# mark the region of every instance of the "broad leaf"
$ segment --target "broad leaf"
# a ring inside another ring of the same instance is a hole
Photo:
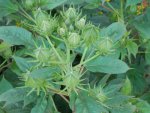
[[[111,58],[112,57],[97,57],[97,58],[85,64],[86,68],[90,71],[95,72],[99,72],[113,74],[118,74],[127,72],[129,69],[129,68],[126,63],[120,60]]]
[[[60,72],[59,68],[55,67],[46,67],[48,68],[43,68],[36,70],[32,71],[30,74],[31,77],[34,78],[49,78],[53,73],[57,73]]]
[[[38,99],[36,104],[31,111],[31,113],[45,113],[46,108],[47,104],[47,99],[46,101],[45,96],[42,97]]]
[[[34,46],[34,43],[32,38],[32,34],[28,31],[22,28],[21,28],[14,26],[1,26],[0,29],[0,39],[9,44],[14,45],[25,45],[26,47],[30,47]]]
[[[29,90],[24,88],[13,88],[15,89],[11,89],[5,92],[0,95],[0,102],[4,101],[5,103],[6,101],[5,105],[11,104],[21,101],[26,97]]]
[[[42,8],[47,10],[56,8],[57,7],[65,3],[67,0],[50,0],[46,5],[42,6]]]
[[[1,94],[8,90],[13,88],[13,86],[3,77],[1,81],[0,82],[0,94]]]
[[[123,106],[117,107],[111,110],[111,113],[135,113],[135,106],[128,104]]]
[[[78,97],[75,104],[76,112],[77,113],[100,113],[105,112],[103,113],[108,113],[108,111],[99,103],[91,97],[85,92],[81,92],[78,96]]]
[[[150,104],[149,103],[145,101],[140,101],[142,102],[139,102],[136,104],[138,112],[141,113],[149,113],[150,109]]]
[[[121,38],[125,35],[126,31],[126,27],[123,23],[119,22],[114,22],[116,23],[113,23],[106,28],[103,28],[100,33],[100,36],[103,37],[109,37],[115,41],[119,40]]]
[[[27,59],[15,56],[13,56],[14,59],[17,65],[20,69],[21,71],[26,72],[26,71],[31,69],[32,65],[29,61],[30,61],[30,60],[26,58]]]
[[[142,2],[142,0],[127,0],[126,3],[126,7],[135,5]]]
[[[12,13],[14,13],[18,11],[18,8],[16,4],[11,2],[11,0],[0,0],[0,17],[3,17],[8,15]]]

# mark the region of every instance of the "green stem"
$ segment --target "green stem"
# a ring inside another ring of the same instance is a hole
[[[64,42],[64,40],[56,37],[57,36],[51,35],[52,38],[62,42]]]
[[[121,0],[120,9],[121,18],[124,22],[124,9],[123,4],[124,6],[124,0]]]
[[[92,57],[86,60],[82,63],[82,65],[94,59],[100,55],[98,54],[97,54]]]
[[[1,68],[7,61],[8,60],[4,60],[0,65]]]
[[[48,36],[46,36],[46,38],[48,41],[53,50],[57,56],[60,61],[63,62],[63,61],[59,54],[52,43]]]
[[[49,97],[51,100],[54,108],[56,112],[58,112],[57,108],[53,99],[50,95]]]
[[[88,49],[88,48],[87,46],[84,50],[80,63],[81,64],[82,64],[86,54]]]

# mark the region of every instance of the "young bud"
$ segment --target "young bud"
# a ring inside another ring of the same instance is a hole
[[[36,0],[25,0],[25,8],[28,9],[32,9],[33,5],[34,7],[35,1]]]
[[[89,25],[85,26],[82,32],[82,36],[84,40],[86,45],[89,46],[95,42],[99,36],[99,29],[95,26],[91,24],[87,24]]]
[[[71,6],[65,13],[66,17],[71,19],[75,19],[77,17],[77,13],[75,8],[71,8]]]
[[[111,50],[113,45],[113,41],[108,37],[107,37],[103,39],[98,43],[98,49],[100,53],[106,55],[104,54],[108,54]]]
[[[80,36],[76,33],[71,33],[69,36],[68,41],[69,45],[73,48],[77,47],[79,45],[80,41]]]
[[[35,57],[37,60],[38,61],[44,64],[45,63],[47,63],[49,61],[51,53],[50,55],[50,49],[46,48],[38,47],[40,48],[38,48],[34,51]]]
[[[66,34],[66,30],[63,28],[58,28],[57,31],[60,36],[64,36]]]
[[[83,18],[80,19],[80,20],[75,23],[76,27],[79,29],[83,29],[85,25],[86,20]]]

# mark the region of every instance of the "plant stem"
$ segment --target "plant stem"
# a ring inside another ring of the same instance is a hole
[[[51,35],[52,38],[62,42],[63,42],[65,41],[61,39],[56,37],[57,36]]]
[[[66,97],[63,95],[59,94],[59,96],[60,96],[69,104],[68,98],[67,100]]]
[[[82,64],[85,57],[86,53],[88,49],[88,48],[87,46],[84,50],[80,63]]]
[[[0,65],[1,68],[7,61],[8,60],[4,60]]]
[[[63,62],[63,61],[59,54],[52,43],[48,36],[46,36],[46,38],[48,41],[53,50],[61,62]]]
[[[124,9],[123,4],[124,6],[124,0],[121,0],[120,9],[121,19],[124,23]]]

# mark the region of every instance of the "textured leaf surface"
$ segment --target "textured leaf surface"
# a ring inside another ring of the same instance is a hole
[[[114,22],[116,23],[113,23],[106,28],[102,29],[100,33],[100,36],[103,37],[109,37],[115,41],[116,41],[123,37],[126,32],[126,27],[123,23],[119,22]]]
[[[8,90],[13,88],[13,87],[5,78],[2,78],[1,82],[0,80],[0,94],[1,94]]]
[[[88,96],[88,94],[84,92],[80,93],[77,100],[76,101],[75,105],[76,109],[76,113],[100,113],[105,112],[103,113],[108,113],[108,112],[102,105],[92,98],[93,97]]]
[[[129,70],[129,66],[128,68],[127,64],[120,60],[111,58],[112,57],[99,57],[89,62],[85,65],[88,70],[94,72],[99,72],[113,74],[125,73],[126,72]]]
[[[32,38],[32,34],[28,31],[22,28],[21,28],[14,26],[1,26],[0,29],[0,39],[1,39],[5,42],[12,45],[24,45],[28,47],[30,47],[34,45],[33,39]]]
[[[47,104],[47,100],[43,97],[42,97],[37,100],[37,104],[35,105],[31,111],[31,113],[45,113],[46,108]]]
[[[126,7],[130,6],[135,5],[142,2],[142,0],[127,0],[126,5]]]
[[[13,3],[12,4],[11,0],[0,0],[0,17],[3,17],[8,15],[12,13],[14,13],[18,11],[18,7]]]

